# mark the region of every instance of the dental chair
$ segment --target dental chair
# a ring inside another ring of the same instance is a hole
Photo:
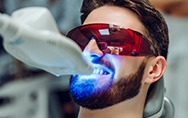
[[[148,93],[145,106],[144,111],[143,117],[146,118],[173,118],[174,116],[174,111],[175,111],[172,101],[164,95],[165,93],[164,81],[164,77],[162,77],[162,78],[155,83],[156,84],[151,85],[150,90],[149,88],[149,93]]]

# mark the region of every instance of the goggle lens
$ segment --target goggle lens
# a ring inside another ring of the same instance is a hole
[[[140,33],[129,29],[122,28],[116,25],[106,24],[88,24],[90,25],[85,25],[77,27],[70,31],[67,35],[68,37],[72,39],[79,45],[82,50],[84,50],[90,40],[95,39],[100,50],[104,53],[119,55],[128,56],[140,56],[153,55],[157,55],[157,51],[156,50],[150,41]]]

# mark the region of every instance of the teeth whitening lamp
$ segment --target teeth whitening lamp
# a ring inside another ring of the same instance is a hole
[[[82,52],[79,46],[75,42],[60,34],[57,27],[56,23],[53,17],[50,12],[46,8],[36,7],[30,7],[22,9],[16,11],[10,16],[4,14],[0,14],[0,33],[4,39],[3,44],[6,51],[14,57],[23,62],[31,66],[44,70],[57,76],[63,75],[80,74],[91,74],[93,70],[91,63],[86,60],[82,55]]]

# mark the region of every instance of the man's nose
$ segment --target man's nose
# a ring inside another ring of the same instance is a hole
[[[99,48],[95,39],[91,39],[85,48],[83,52],[84,53],[88,53],[92,56],[97,56],[98,57],[103,56],[103,53]]]

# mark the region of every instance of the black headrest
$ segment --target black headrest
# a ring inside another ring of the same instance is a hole
[[[163,77],[158,80],[158,81],[151,85],[151,86],[148,93],[145,105],[143,117],[146,118],[154,117],[155,118],[159,118],[162,114],[163,110],[164,98],[164,81]]]

